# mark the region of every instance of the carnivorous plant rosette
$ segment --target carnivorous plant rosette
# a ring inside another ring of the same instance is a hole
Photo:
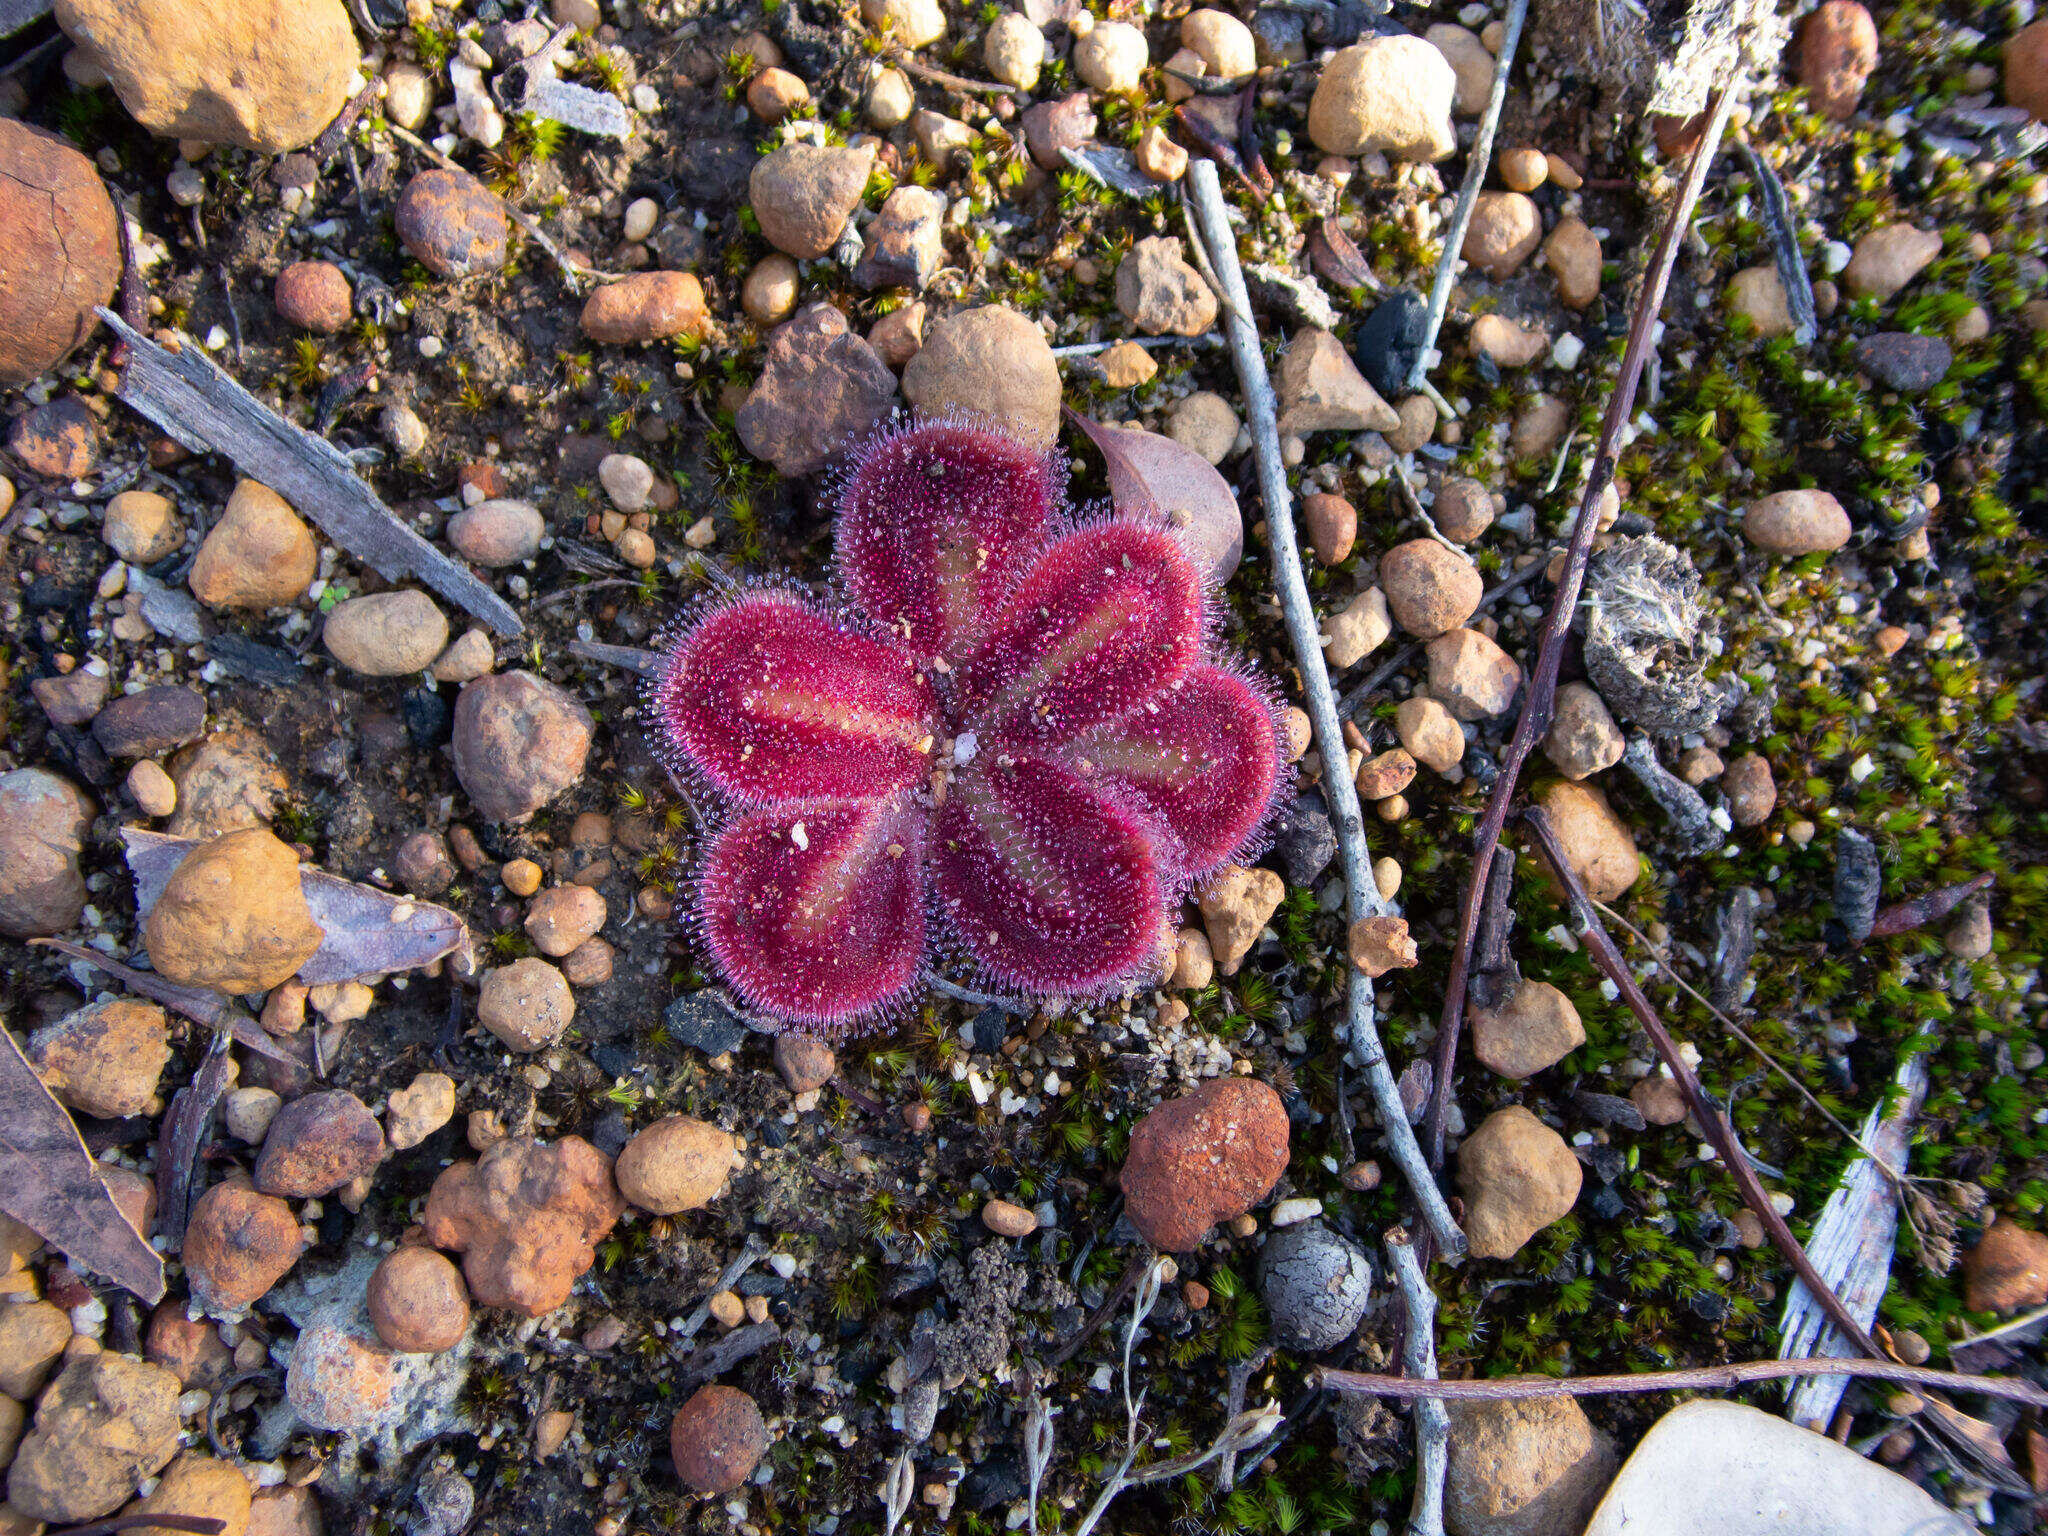
[[[914,996],[928,967],[964,963],[977,984],[1017,996],[1101,996],[1154,974],[1170,946],[1172,913],[1190,884],[1245,853],[1259,838],[1286,774],[1272,692],[1254,672],[1211,647],[1204,583],[1172,531],[1153,518],[1070,515],[1056,458],[980,421],[947,418],[881,433],[856,452],[836,487],[836,560],[846,606],[832,606],[785,586],[750,586],[699,611],[671,641],[650,692],[676,765],[715,792],[722,815],[696,873],[693,920],[719,972],[745,1002],[802,1028],[843,1035]]]

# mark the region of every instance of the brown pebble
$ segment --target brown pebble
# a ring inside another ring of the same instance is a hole
[[[670,1427],[670,1451],[679,1477],[689,1487],[702,1494],[727,1494],[746,1484],[768,1446],[766,1425],[752,1396],[735,1388],[714,1384],[702,1387],[676,1412]]]
[[[981,1213],[982,1222],[989,1231],[1003,1237],[1018,1238],[1028,1236],[1038,1228],[1038,1219],[1032,1210],[1001,1199],[991,1199],[984,1206]]]
[[[320,334],[332,335],[348,324],[352,314],[353,295],[346,275],[335,264],[322,260],[295,262],[285,267],[276,280],[272,296],[280,317],[292,326]]]
[[[442,1254],[428,1247],[402,1246],[386,1256],[372,1273],[367,1288],[367,1305],[371,1323],[382,1342],[394,1350],[410,1353],[437,1353],[454,1347],[468,1332],[471,1311],[467,1289],[458,1268]]]
[[[669,271],[639,273],[595,289],[583,308],[580,323],[584,335],[597,342],[611,344],[643,343],[680,335],[701,335],[708,319],[702,286],[693,274]]]
[[[775,1066],[792,1093],[802,1093],[821,1088],[829,1081],[836,1067],[836,1056],[831,1046],[817,1037],[792,1030],[777,1036],[774,1052]]]
[[[505,264],[510,227],[502,201],[479,181],[462,171],[430,168],[416,174],[401,195],[393,211],[395,231],[407,252],[438,277],[459,277],[496,270]]]
[[[1311,545],[1323,565],[1336,565],[1348,558],[1356,538],[1358,522],[1356,509],[1346,498],[1338,494],[1317,492],[1307,495],[1303,501],[1303,516]]]
[[[382,1127],[355,1094],[333,1090],[307,1094],[285,1105],[273,1119],[255,1167],[255,1185],[262,1193],[289,1198],[313,1198],[329,1194],[356,1178],[373,1172],[385,1154]]]
[[[231,1311],[247,1307],[263,1295],[292,1267],[303,1248],[303,1237],[297,1219],[286,1201],[237,1184],[216,1184],[194,1203],[182,1247],[182,1258],[193,1294],[204,1305]]]

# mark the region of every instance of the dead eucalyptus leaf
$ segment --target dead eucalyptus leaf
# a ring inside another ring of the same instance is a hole
[[[1219,586],[1237,569],[1243,551],[1243,523],[1236,497],[1222,475],[1199,454],[1170,438],[1136,428],[1115,427],[1094,422],[1069,410],[1068,416],[1103,453],[1113,500],[1119,514],[1160,522],[1174,531],[1205,580]]]
[[[161,1300],[166,1292],[163,1261],[121,1213],[70,1117],[39,1079],[10,1032],[0,1028],[0,1141],[0,1210],[29,1227],[76,1266],[125,1287],[150,1306]]]
[[[310,986],[414,970],[469,946],[468,931],[459,916],[448,909],[411,898],[396,896],[302,865],[301,883],[313,920],[326,934],[321,946],[297,973],[299,981]],[[135,882],[138,924],[144,922],[179,862],[198,842],[126,827],[127,860]]]

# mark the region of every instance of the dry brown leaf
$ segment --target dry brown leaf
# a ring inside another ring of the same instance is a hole
[[[1236,497],[1220,473],[1201,456],[1170,438],[1139,429],[1106,426],[1069,411],[1068,415],[1103,453],[1113,500],[1119,514],[1162,522],[1176,533],[1205,581],[1221,586],[1238,567],[1243,550],[1243,523]]]
[[[125,1287],[150,1306],[165,1296],[164,1262],[120,1212],[68,1114],[39,1079],[10,1032],[0,1028],[0,1141],[0,1210],[29,1227],[76,1266]]]

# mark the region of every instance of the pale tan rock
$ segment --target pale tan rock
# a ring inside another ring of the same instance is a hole
[[[1029,93],[1036,88],[1045,58],[1045,37],[1027,16],[1013,11],[1003,13],[990,24],[983,38],[983,56],[991,79]]]
[[[69,37],[90,52],[135,120],[162,137],[236,146],[272,156],[310,144],[337,116],[351,91],[361,58],[347,10],[340,0],[224,0],[207,8],[202,21],[184,9],[143,0],[60,0],[56,19]]]
[[[1528,146],[1516,146],[1501,150],[1496,160],[1502,181],[1510,190],[1527,193],[1537,190],[1549,177],[1548,159],[1540,149]]]
[[[1348,932],[1347,951],[1351,964],[1368,976],[1377,978],[1394,969],[1412,967],[1419,963],[1419,950],[1404,918],[1393,916],[1375,916],[1361,919],[1353,923]]]
[[[763,258],[751,269],[742,285],[741,304],[745,313],[758,324],[771,325],[786,319],[794,310],[799,289],[799,273],[797,264],[789,255],[776,251]]]
[[[1147,383],[1157,374],[1157,366],[1148,350],[1132,341],[1123,341],[1104,351],[1096,361],[1105,383],[1115,389],[1131,389]]]
[[[832,249],[866,188],[876,155],[873,148],[819,147],[800,143],[785,145],[756,162],[749,181],[749,196],[764,237],[776,248],[800,260],[816,259]]]
[[[1908,285],[1942,250],[1942,237],[1937,232],[1920,230],[1905,224],[1891,224],[1869,231],[1856,242],[1849,263],[1840,276],[1843,286],[1850,295],[1887,301]]]
[[[1167,435],[1200,455],[1212,465],[1220,465],[1234,450],[1240,430],[1239,420],[1229,401],[1211,391],[1197,391],[1177,402],[1168,416]]]
[[[1149,236],[1136,242],[1117,266],[1115,299],[1121,312],[1139,330],[1149,335],[1171,334],[1196,337],[1212,327],[1218,312],[1218,299],[1198,270],[1185,259],[1178,235]]]
[[[1595,787],[1559,780],[1541,788],[1535,796],[1550,817],[1567,860],[1594,900],[1612,903],[1634,884],[1640,873],[1640,858],[1631,830],[1613,811],[1605,795]]]
[[[156,492],[131,490],[119,493],[107,502],[101,530],[102,539],[124,560],[136,565],[149,566],[177,551],[184,539],[184,527],[171,499]]]
[[[1305,326],[1294,334],[1282,359],[1275,384],[1280,414],[1278,425],[1283,436],[1302,436],[1315,431],[1389,431],[1400,427],[1400,418],[1361,374],[1346,349],[1331,332]]]
[[[1177,989],[1198,990],[1209,985],[1214,976],[1214,957],[1208,936],[1201,929],[1181,928],[1176,935],[1174,963],[1168,984]]]
[[[1424,695],[1417,695],[1401,702],[1396,711],[1396,730],[1404,750],[1418,762],[1441,775],[1462,764],[1466,746],[1465,736],[1456,719],[1441,701]]]
[[[1552,1066],[1587,1040],[1579,1013],[1567,995],[1549,983],[1524,977],[1498,1009],[1474,1008],[1470,1017],[1474,1056],[1501,1076],[1519,1080]]]
[[[1200,886],[1199,901],[1217,968],[1223,976],[1233,976],[1271,918],[1286,890],[1279,875],[1270,870],[1232,865],[1227,867]]]
[[[1034,445],[1049,446],[1057,436],[1062,388],[1058,367],[1042,329],[1007,306],[990,305],[959,312],[928,327],[922,347],[903,369],[902,392],[917,409],[930,414],[954,408],[980,412],[1007,424]]]
[[[1396,747],[1376,754],[1361,762],[1355,776],[1356,787],[1362,800],[1378,801],[1403,792],[1412,781],[1417,769],[1416,758],[1404,748]]]
[[[1496,61],[1479,36],[1466,27],[1451,23],[1434,23],[1425,30],[1424,40],[1440,53],[1453,70],[1455,78],[1455,111],[1461,117],[1476,117],[1484,111],[1490,98]]]
[[[1474,614],[1485,589],[1483,579],[1472,561],[1431,539],[1419,538],[1397,545],[1380,558],[1380,576],[1390,614],[1403,631],[1422,639],[1432,639],[1459,627]]]
[[[1474,1259],[1512,1258],[1538,1232],[1570,1212],[1582,1185],[1582,1168],[1563,1138],[1524,1107],[1510,1106],[1493,1112],[1468,1136],[1458,1151],[1458,1184],[1466,1199],[1465,1229]]]
[[[478,1021],[512,1051],[531,1053],[555,1042],[573,1019],[576,1005],[569,986],[559,969],[545,961],[530,956],[486,972],[479,991]]]
[[[1114,93],[1131,92],[1137,89],[1150,57],[1144,32],[1124,21],[1100,22],[1074,46],[1073,70],[1084,84],[1101,91]]]
[[[207,533],[186,580],[195,598],[208,606],[223,609],[266,609],[295,602],[305,591],[318,571],[318,549],[311,532],[281,495],[255,481],[239,481],[220,519]]]
[[[539,893],[531,901],[523,926],[540,953],[551,958],[566,956],[601,929],[607,916],[605,899],[599,891],[584,884],[569,884],[554,887]]]
[[[1393,629],[1386,597],[1380,588],[1374,587],[1354,597],[1345,608],[1324,620],[1321,636],[1327,663],[1333,670],[1341,672],[1355,665],[1385,642]]]
[[[328,612],[321,639],[328,652],[349,671],[368,677],[395,677],[425,671],[447,646],[449,631],[446,617],[430,597],[412,588],[346,599]]]
[[[1468,342],[1473,354],[1492,360],[1499,367],[1511,369],[1525,367],[1541,358],[1549,348],[1550,338],[1547,330],[1538,325],[1527,325],[1490,312],[1475,320],[1468,334]]]
[[[871,29],[889,35],[904,46],[913,49],[922,48],[946,36],[946,17],[938,0],[862,0],[862,18]]]
[[[730,1134],[703,1121],[681,1115],[669,1115],[636,1133],[620,1153],[613,1170],[620,1194],[631,1204],[654,1214],[667,1215],[703,1208],[723,1190],[731,1172],[734,1143]]]
[[[1578,782],[1621,761],[1627,743],[1616,721],[1596,690],[1584,683],[1574,682],[1561,685],[1556,693],[1552,725],[1544,741],[1544,751],[1554,766],[1567,778]]]
[[[1543,244],[1546,262],[1557,279],[1560,299],[1569,308],[1580,311],[1591,305],[1600,294],[1602,257],[1599,240],[1582,220],[1569,216],[1560,219]]]
[[[1539,459],[1548,455],[1563,439],[1571,424],[1572,416],[1571,407],[1563,400],[1546,392],[1538,395],[1518,413],[1510,429],[1510,451],[1516,459]]]
[[[66,1311],[46,1301],[31,1301],[0,1305],[0,1394],[19,1401],[32,1402],[45,1385],[74,1333]]]
[[[1200,57],[1209,75],[1219,79],[1228,80],[1251,74],[1256,70],[1258,63],[1254,36],[1249,28],[1233,14],[1216,8],[1205,7],[1188,12],[1181,20],[1179,32],[1182,45]]]
[[[177,807],[177,792],[175,783],[161,765],[152,759],[145,758],[137,761],[131,768],[125,780],[125,787],[143,815],[158,818],[171,815]]]
[[[1406,35],[1372,37],[1337,52],[1322,69],[1308,112],[1308,136],[1323,153],[1353,157],[1380,151],[1393,160],[1432,161],[1444,159],[1456,149],[1450,114],[1459,89],[1458,74],[1443,53],[1426,41]]]
[[[1495,641],[1475,629],[1458,628],[1439,636],[1428,643],[1429,690],[1460,720],[1488,719],[1506,713],[1522,683],[1522,669]]]
[[[1741,269],[1731,279],[1725,292],[1725,303],[1731,313],[1741,315],[1750,323],[1752,334],[1762,340],[1792,334],[1793,322],[1785,289],[1774,263]]]
[[[1463,259],[1499,283],[1512,276],[1534,254],[1542,240],[1542,217],[1535,203],[1522,192],[1480,192],[1462,247]]]
[[[1466,477],[1449,477],[1440,487],[1431,513],[1439,531],[1458,544],[1469,544],[1484,534],[1493,523],[1495,512],[1492,496],[1479,481]]]
[[[405,1088],[392,1091],[387,1100],[385,1115],[385,1137],[392,1150],[401,1151],[417,1146],[452,1120],[456,1104],[456,1083],[438,1070],[419,1073]]]

